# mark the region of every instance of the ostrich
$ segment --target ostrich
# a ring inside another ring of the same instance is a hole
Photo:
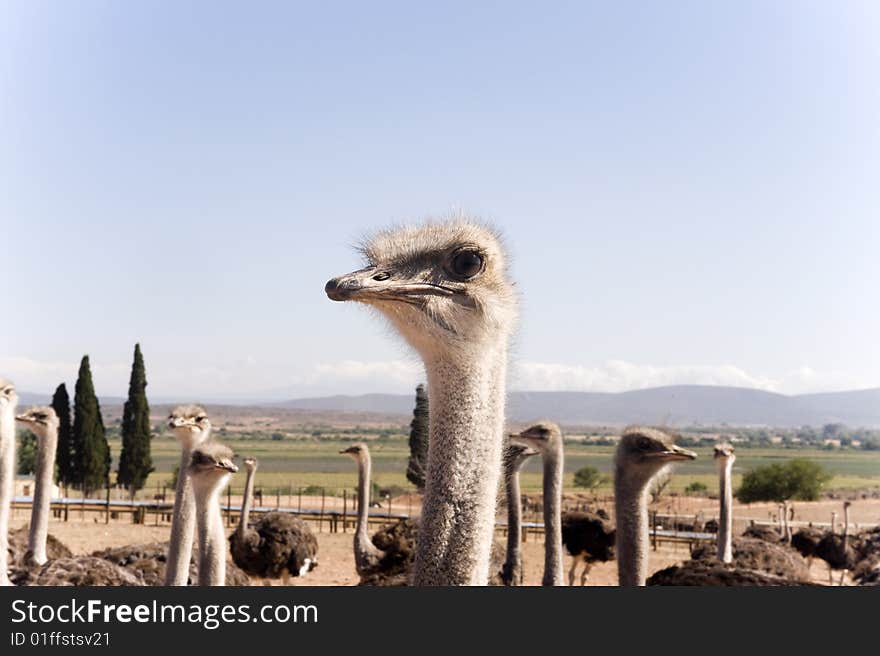
[[[624,432],[616,449],[614,487],[615,491],[616,539],[616,550],[618,562],[618,577],[620,586],[645,586],[648,555],[648,518],[647,499],[651,480],[673,462],[696,459],[696,454],[675,445],[671,436],[657,429],[633,427]]]
[[[568,574],[568,583],[573,586],[577,565],[582,559],[586,564],[581,576],[581,585],[585,585],[590,570],[594,562],[611,560],[614,556],[615,531],[605,519],[593,513],[579,512],[561,514],[562,476],[564,465],[562,432],[556,423],[543,421],[516,435],[511,435],[511,439],[528,444],[541,453],[544,465],[543,486],[543,497],[545,532],[545,568],[543,585],[562,585],[562,544],[572,557],[572,565]]]
[[[717,539],[717,557],[722,563],[729,564],[733,561],[732,538],[732,483],[731,478],[733,465],[736,458],[732,444],[717,444],[714,449],[714,460],[719,473],[719,493],[720,503]]]
[[[317,565],[318,542],[313,533],[304,521],[287,513],[276,512],[266,513],[251,527],[248,522],[253,498],[254,477],[258,464],[255,458],[246,458],[244,462],[247,473],[242,509],[237,529],[229,538],[231,555],[235,564],[249,574],[265,578],[282,577],[287,585],[290,576],[303,576]]]
[[[812,566],[813,559],[817,555],[816,550],[823,536],[823,531],[810,525],[797,531],[792,535],[791,546],[803,556],[807,561],[808,567]]]
[[[516,300],[513,286],[507,275],[504,251],[497,236],[487,229],[463,219],[386,231],[375,236],[362,248],[368,265],[355,272],[332,279],[324,287],[329,298],[339,301],[361,301],[379,310],[424,360],[430,391],[428,464],[420,535],[417,543],[413,577],[414,585],[484,585],[488,583],[495,515],[496,495],[501,469],[508,341],[516,316]]]
[[[541,454],[543,465],[543,516],[545,532],[545,561],[542,586],[564,586],[562,555],[561,502],[564,459],[563,441],[561,430],[557,424],[549,421],[542,421],[518,434],[511,435],[510,439],[530,446]]]
[[[844,578],[848,570],[852,570],[855,566],[858,559],[857,553],[850,543],[849,534],[849,508],[851,504],[849,501],[844,501],[844,527],[842,535],[838,535],[834,530],[834,521],[831,531],[823,536],[816,548],[816,555],[828,564],[829,578],[829,584],[833,586],[833,570],[842,570],[838,585],[843,585]]]
[[[168,425],[178,439],[181,445],[181,458],[177,477],[175,497],[172,515],[171,532],[164,584],[168,586],[186,586],[189,576],[189,570],[196,524],[195,513],[195,503],[191,484],[187,475],[187,470],[190,464],[193,450],[208,439],[211,429],[211,423],[203,407],[196,405],[183,405],[175,408],[169,415]]]
[[[37,439],[37,454],[33,500],[27,547],[23,561],[24,566],[42,566],[49,559],[47,553],[48,528],[59,423],[58,417],[52,407],[34,407],[26,412],[16,417],[17,421],[27,427]]]
[[[93,552],[92,556],[106,560],[127,570],[137,577],[143,580],[143,584],[147,586],[164,586],[169,543],[166,541],[111,547]],[[227,585],[240,586],[247,586],[251,584],[249,577],[231,560],[231,555],[227,554],[226,579]],[[198,565],[195,552],[190,561],[188,572],[187,585],[193,585],[198,579]]]
[[[801,557],[792,549],[776,540],[771,542],[748,536],[732,539],[732,467],[736,457],[732,446],[728,444],[720,444],[715,447],[714,458],[719,474],[719,528],[715,552],[705,546],[699,547],[692,552],[692,560],[717,560],[726,565],[731,565],[740,570],[756,571],[789,580],[806,580],[809,575],[808,567]],[[704,572],[708,583],[718,576],[717,571],[714,573]],[[689,576],[695,573],[689,570]]]
[[[219,495],[228,482],[231,475],[239,469],[232,462],[233,452],[222,444],[202,444],[192,451],[191,460],[186,473],[190,476],[196,505],[199,552],[198,586],[225,586],[226,570],[226,539],[220,507]]]
[[[522,506],[519,475],[521,468],[527,459],[539,452],[523,444],[509,443],[506,448],[504,455],[504,472],[508,518],[507,544],[505,561],[502,566],[501,577],[502,583],[509,586],[521,584],[522,574],[522,555],[521,551],[522,529],[521,524]]]
[[[589,574],[595,562],[607,562],[614,559],[615,551],[616,532],[604,514],[589,512],[567,512],[562,515],[562,541],[567,551],[572,557],[572,564],[568,575],[569,585],[573,587],[575,578],[577,565],[582,560],[585,564],[580,577],[580,586],[586,585]]]
[[[418,530],[417,524],[412,520],[405,520],[391,530],[383,533],[382,548],[373,543],[379,538],[379,533],[371,540],[369,536],[368,517],[370,500],[371,470],[371,459],[368,447],[365,443],[357,443],[339,452],[354,458],[358,467],[357,508],[357,522],[353,542],[356,570],[361,579],[361,585],[406,585],[412,563],[414,546]]]
[[[12,584],[8,576],[9,536],[9,525],[10,507],[14,491],[15,461],[15,411],[18,401],[18,396],[12,383],[0,378],[0,585],[7,586]]]

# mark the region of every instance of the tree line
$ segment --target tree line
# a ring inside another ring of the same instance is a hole
[[[69,394],[65,383],[59,384],[53,395],[51,405],[59,419],[58,440],[56,460],[56,481],[66,489],[70,487],[82,490],[85,496],[109,486],[112,458],[100,405],[94,387],[90,365],[89,356],[85,354],[81,361],[75,388],[72,413]],[[153,470],[151,451],[152,434],[149,419],[149,406],[146,394],[146,371],[140,344],[135,346],[127,399],[124,405],[121,429],[122,444],[116,472],[116,484],[126,488],[131,496],[144,487],[147,477]],[[28,474],[33,472],[36,446],[32,435],[27,431],[22,437],[18,467],[19,473]]]

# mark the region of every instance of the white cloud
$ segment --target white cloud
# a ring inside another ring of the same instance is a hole
[[[151,393],[161,398],[182,397],[197,399],[221,398],[247,400],[292,398],[299,396],[377,392],[404,393],[425,379],[423,365],[416,359],[364,361],[358,360],[324,361],[287,371],[282,365],[269,368],[249,354],[225,363],[181,369],[172,362],[151,361],[147,364]],[[519,390],[616,392],[642,388],[681,384],[739,386],[789,394],[856,389],[872,386],[871,382],[838,371],[823,372],[804,366],[775,377],[753,373],[733,365],[694,365],[656,366],[612,360],[598,365],[565,364],[530,361],[514,362],[511,367],[511,388]],[[44,361],[21,357],[0,357],[0,376],[14,381],[20,389],[35,392],[50,392],[62,380],[73,386],[80,362]],[[97,389],[102,395],[123,396],[127,391],[130,362],[104,363],[92,361],[92,369]]]
[[[635,389],[684,384],[746,387],[787,394],[857,389],[869,385],[855,377],[838,372],[818,372],[808,367],[802,367],[777,377],[752,374],[734,365],[707,366],[703,365],[658,366],[637,364],[613,359],[599,366],[589,366],[533,362],[520,362],[514,366],[513,387],[524,390],[617,392]]]

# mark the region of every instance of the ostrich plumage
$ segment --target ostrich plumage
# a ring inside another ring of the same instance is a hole
[[[824,532],[815,527],[804,527],[792,534],[791,547],[798,551],[802,556],[810,561],[816,556],[816,550]]]
[[[318,542],[312,531],[304,521],[288,513],[270,512],[260,517],[244,534],[244,539],[237,532],[230,535],[230,552],[236,565],[249,575],[265,578],[273,578],[285,576],[302,576],[317,566]]]
[[[9,533],[8,550],[9,576],[12,583],[16,585],[27,585],[34,574],[40,567],[28,562],[27,555],[28,551],[29,529],[26,525]],[[71,550],[53,535],[48,534],[46,544],[46,553],[49,561],[73,556]]]
[[[787,578],[763,572],[723,564],[717,560],[690,560],[678,566],[668,567],[653,574],[647,581],[647,585],[652,586],[778,586],[811,586],[816,585],[804,580]]]
[[[29,528],[27,524],[15,530],[9,532],[8,553],[9,551],[9,564],[10,568],[18,568],[27,566],[25,561],[28,548],[28,538]],[[46,547],[47,557],[51,560],[59,558],[69,557],[73,555],[71,550],[53,535],[49,534],[47,537]]]
[[[858,561],[858,554],[851,544],[849,544],[844,535],[837,534],[829,532],[825,534],[816,546],[816,556],[820,558],[826,562],[832,570],[853,570]]]
[[[51,560],[33,572],[27,584],[33,586],[141,586],[145,585],[143,579],[126,569],[118,566],[106,560],[92,556],[77,556]]]
[[[766,525],[753,524],[746,528],[742,535],[744,537],[758,539],[770,543],[775,543],[779,542],[783,539],[778,530],[777,529]]]
[[[785,545],[750,537],[740,537],[732,540],[733,558],[731,565],[735,568],[769,574],[789,580],[809,580],[809,569],[802,556],[792,549]],[[717,555],[714,545],[703,545],[693,550],[692,557],[694,561],[706,562],[717,561]]]
[[[607,562],[614,559],[615,555],[614,551],[616,536],[615,530],[609,521],[598,513],[586,512],[568,512],[562,514],[561,527],[563,544],[569,554],[576,559],[582,559],[586,566],[581,578],[582,586],[585,582],[592,564],[596,562]],[[569,575],[569,585],[573,585],[576,562],[572,566]]]
[[[370,570],[361,574],[359,586],[408,586],[413,563],[419,528],[418,520],[407,518],[382,527],[371,536],[372,544],[382,552],[378,559]],[[489,585],[502,585],[501,572],[506,554],[503,545],[497,541],[493,541],[491,557]]]
[[[146,586],[164,586],[169,542],[154,542],[132,545],[127,545],[95,551],[91,555],[108,561],[127,570],[136,576],[141,578]],[[245,586],[250,585],[250,578],[232,560],[227,554],[226,577],[227,586]],[[196,550],[191,557],[187,585],[195,585],[198,579],[198,561]]]

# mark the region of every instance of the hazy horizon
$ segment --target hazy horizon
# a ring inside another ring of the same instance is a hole
[[[151,398],[259,398],[274,390],[286,398],[375,392],[408,393],[423,376],[420,362],[364,307],[329,302],[322,289],[327,279],[360,266],[352,244],[372,229],[463,210],[502,229],[523,305],[510,361],[512,390],[618,391],[675,384],[733,385],[790,394],[880,388],[879,308],[869,283],[880,279],[880,129],[880,39],[880,4],[868,2],[615,3],[413,5],[387,2],[336,7],[264,2],[259,10],[212,3],[63,3],[11,0],[0,5],[0,273],[7,286],[0,335],[0,374],[32,393],[75,382],[80,356],[89,353],[99,395],[125,396],[134,342],[143,345]]]

